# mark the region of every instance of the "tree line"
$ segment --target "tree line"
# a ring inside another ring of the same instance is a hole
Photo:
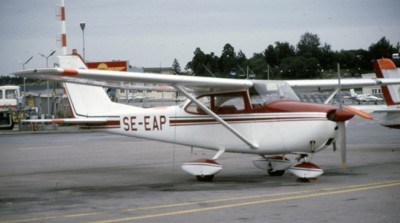
[[[5,76],[0,76],[0,86],[7,85],[19,85],[23,84],[23,77],[19,77],[7,75],[3,75]],[[40,80],[27,78],[26,80],[26,84],[40,83]]]
[[[191,69],[196,76],[209,76],[243,78],[249,74],[255,74],[257,79],[304,79],[327,78],[336,74],[337,63],[340,63],[341,68],[345,70],[345,76],[358,77],[363,73],[367,73],[373,70],[371,62],[372,59],[378,59],[383,57],[392,58],[392,54],[399,53],[400,49],[399,42],[395,47],[383,36],[378,42],[371,44],[368,50],[361,49],[355,50],[349,50],[333,51],[328,43],[321,44],[320,39],[317,34],[306,32],[301,36],[299,41],[295,47],[287,42],[281,42],[277,41],[274,45],[268,45],[266,49],[259,53],[254,53],[249,59],[240,49],[237,53],[233,46],[228,43],[222,48],[221,56],[217,56],[214,52],[208,53],[204,53],[199,47],[195,49],[193,59],[187,63],[186,69]],[[176,73],[180,72],[179,62],[175,59],[172,66]],[[395,61],[398,67],[400,61]]]
[[[400,46],[399,42],[394,46],[384,37],[369,46],[368,50],[361,49],[353,50],[349,50],[333,51],[328,43],[321,44],[319,35],[307,32],[301,36],[299,41],[295,47],[287,42],[275,42],[274,45],[268,45],[266,49],[258,53],[254,53],[249,59],[240,49],[237,53],[233,46],[228,43],[224,45],[220,57],[213,52],[209,53],[204,53],[199,47],[195,49],[192,60],[188,62],[185,68],[191,70],[196,76],[209,76],[239,78],[246,78],[249,74],[257,79],[305,79],[328,78],[336,75],[336,64],[340,63],[344,76],[357,77],[364,73],[372,72],[372,67],[371,60],[384,57],[391,58],[393,54],[400,52]],[[19,77],[5,76],[0,76],[0,85],[15,85],[22,84],[23,78]],[[177,59],[174,59],[172,67],[176,74],[181,74],[181,68]],[[26,83],[36,83],[41,81],[27,78]],[[400,64],[400,60],[394,60],[398,67]]]

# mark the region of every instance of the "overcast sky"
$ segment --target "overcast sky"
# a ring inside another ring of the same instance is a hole
[[[269,45],[279,41],[296,45],[303,33],[310,32],[319,36],[321,43],[328,43],[334,50],[367,48],[384,36],[395,46],[400,40],[400,0],[394,0],[208,0],[97,0],[93,1],[73,0],[65,0],[66,12],[68,53],[74,48],[82,52],[82,33],[79,24],[82,20],[86,22],[85,34],[86,56],[87,61],[129,60],[131,66],[148,67],[171,66],[175,57],[183,69],[192,58],[194,50],[199,47],[206,53],[213,52],[219,56],[224,45],[229,42],[237,51],[242,50],[249,59],[254,53],[262,52]],[[56,44],[56,38],[61,32],[61,25],[55,15],[62,0],[0,0],[0,75],[23,69],[17,58],[24,63],[31,55],[35,57],[26,65],[27,69],[46,66],[45,59],[39,53],[48,55],[54,50],[61,54],[61,44]],[[49,58],[49,64],[56,62],[56,56]]]

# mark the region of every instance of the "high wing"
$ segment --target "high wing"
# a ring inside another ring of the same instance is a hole
[[[85,67],[73,66],[73,63],[70,67],[66,66],[63,68],[48,68],[20,71],[13,74],[24,77],[42,79],[55,80],[63,82],[86,84],[87,85],[107,87],[115,87],[128,89],[172,91],[176,88],[173,86],[182,86],[196,92],[206,92],[222,90],[229,90],[234,89],[236,90],[249,88],[253,86],[253,82],[249,80],[206,77],[175,75],[164,75],[148,73],[125,72],[98,70],[89,70]],[[396,84],[400,84],[400,78],[373,78],[369,79],[341,79],[341,86],[345,88],[351,88],[365,86],[383,86]],[[318,80],[290,80],[284,81],[295,89],[332,89],[338,87],[338,80],[334,79],[322,79]],[[61,56],[59,61],[66,60],[80,60],[78,56],[71,55],[69,56]],[[151,84],[149,85],[141,85],[143,84]]]
[[[386,79],[380,78],[372,78],[370,79],[341,79],[341,88],[352,88],[368,86],[382,86],[400,84],[400,78],[390,78]],[[286,81],[292,88],[297,89],[332,89],[338,87],[338,79],[321,79],[319,80],[290,80]]]
[[[164,91],[178,90],[186,92],[193,92],[199,94],[202,92],[211,92],[236,91],[246,89],[253,86],[253,82],[249,80],[237,80],[216,78],[170,75],[166,75],[142,73],[96,70],[88,70],[80,57],[72,55],[59,57],[61,68],[51,68],[27,70],[15,73],[14,75],[31,78],[40,79],[54,80],[63,82],[71,105],[71,108],[74,118],[70,119],[47,119],[35,121],[31,120],[28,122],[36,122],[69,123],[93,125],[102,125],[113,126],[113,123],[119,118],[119,114],[134,113],[143,108],[128,105],[120,104],[110,101],[102,87],[128,87],[128,89],[148,89]],[[151,84],[146,86],[142,84]],[[74,97],[74,101],[70,100]]]
[[[14,73],[14,75],[31,78],[56,80],[58,81],[76,83],[98,86],[106,86],[113,87],[118,86],[129,87],[137,89],[132,83],[161,84],[161,86],[155,86],[160,90],[170,90],[172,89],[164,86],[182,86],[190,89],[194,91],[210,91],[236,89],[235,90],[251,88],[249,87],[253,86],[253,82],[249,80],[243,80],[219,78],[186,76],[178,75],[164,75],[148,73],[125,72],[115,71],[93,70],[63,67],[65,68],[49,68],[29,70]],[[77,57],[75,56],[62,56],[59,60],[65,60],[65,57]],[[76,60],[81,58],[66,58],[70,60]]]

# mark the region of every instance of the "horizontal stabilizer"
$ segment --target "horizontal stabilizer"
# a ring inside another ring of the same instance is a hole
[[[26,123],[61,123],[80,124],[104,124],[108,122],[116,121],[120,121],[118,119],[114,119],[96,118],[68,118],[64,119],[33,119],[21,120],[21,122]]]

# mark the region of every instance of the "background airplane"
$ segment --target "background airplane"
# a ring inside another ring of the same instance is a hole
[[[354,89],[350,89],[350,93],[351,99],[357,101],[360,105],[363,102],[374,102],[376,105],[379,102],[383,101],[383,99],[370,94],[357,94]]]

